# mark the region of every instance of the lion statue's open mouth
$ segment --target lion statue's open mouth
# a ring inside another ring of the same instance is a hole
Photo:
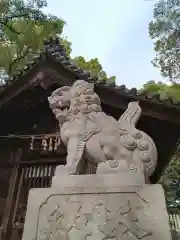
[[[71,100],[70,91],[70,87],[67,86],[63,86],[63,87],[56,89],[48,99],[49,103],[49,105],[55,115],[57,120],[61,122],[64,122],[66,116],[70,107],[70,98]]]

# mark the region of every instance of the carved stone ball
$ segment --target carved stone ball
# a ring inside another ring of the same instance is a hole
[[[132,136],[128,135],[123,135],[121,138],[120,142],[122,143],[125,148],[131,151],[135,150],[137,147],[136,142]]]
[[[141,151],[147,151],[149,147],[148,148],[148,144],[146,140],[140,139],[142,140],[139,140],[137,144],[137,148]]]

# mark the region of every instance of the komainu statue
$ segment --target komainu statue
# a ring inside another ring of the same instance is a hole
[[[67,148],[67,162],[66,167],[70,170],[69,174],[79,174],[83,173],[85,164],[88,161],[98,166],[99,164],[107,162],[111,167],[115,167],[117,164],[121,164],[121,160],[126,161],[128,168],[138,164],[144,173],[147,180],[155,169],[157,161],[157,152],[156,147],[152,139],[145,133],[136,129],[136,124],[141,115],[141,109],[138,102],[130,102],[127,109],[118,121],[113,118],[102,111],[101,106],[101,102],[98,96],[94,91],[93,84],[87,82],[83,80],[77,80],[71,87],[66,86],[56,89],[48,99],[50,107],[58,120],[60,125],[60,133],[62,141]]]

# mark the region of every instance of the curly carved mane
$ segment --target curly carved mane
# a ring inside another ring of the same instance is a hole
[[[69,110],[69,113],[74,114],[81,113],[79,112],[86,114],[86,113],[95,112],[100,112],[102,111],[101,107],[101,103],[99,98],[97,94],[86,84],[84,84],[84,81],[80,80],[79,79],[78,84],[76,81],[76,84],[72,86],[71,91],[71,95],[72,97]]]

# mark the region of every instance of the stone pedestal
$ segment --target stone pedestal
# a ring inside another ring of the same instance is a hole
[[[53,179],[52,187],[47,189],[32,189],[29,194],[29,197],[24,230],[23,240],[84,240],[88,239],[97,240],[134,240],[138,239],[149,240],[170,240],[171,238],[167,212],[162,187],[159,185],[148,185],[144,184],[143,175],[135,172],[130,171],[125,174],[100,173],[96,175],[83,175],[69,176],[65,174],[60,175],[62,167],[56,169],[56,175]]]

